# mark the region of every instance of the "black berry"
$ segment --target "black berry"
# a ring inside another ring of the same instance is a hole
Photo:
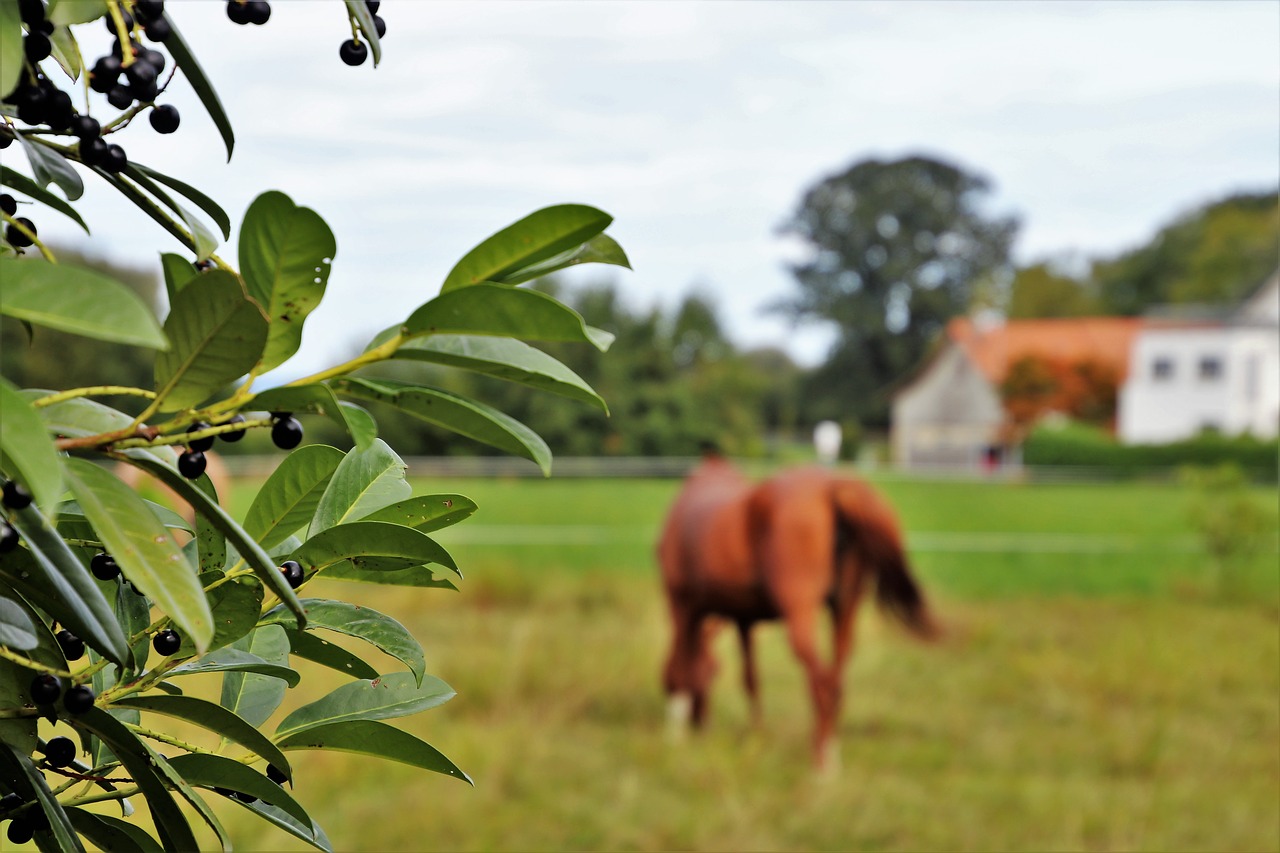
[[[266,774],[269,779],[279,785],[283,785],[289,780],[284,772],[272,764],[268,764],[266,770]]]
[[[34,242],[28,234],[18,229],[13,223],[6,228],[5,236],[7,241],[16,248],[24,248],[33,245]],[[22,224],[31,235],[36,235],[36,228],[30,220],[24,217],[19,217],[14,221]],[[7,499],[8,492],[6,486],[5,497],[5,504],[11,506]]]
[[[291,588],[296,589],[302,584],[304,577],[304,571],[299,563],[292,560],[287,560],[279,568],[279,569]]]
[[[17,209],[17,203],[13,196],[6,194],[0,194],[0,211],[9,216],[15,216]]]
[[[138,60],[147,62],[155,68],[158,74],[163,71],[166,65],[166,60],[164,54],[152,48],[145,48],[138,53]]]
[[[157,69],[148,62],[143,61],[139,59],[134,61],[125,71],[126,76],[129,82],[134,88],[155,81],[158,75]]]
[[[6,522],[0,520],[0,553],[4,553],[15,549],[19,541],[19,536],[16,530]]]
[[[91,117],[86,115],[76,115],[70,123],[70,127],[73,133],[81,140],[91,140],[99,137],[101,128],[99,122]]]
[[[106,162],[109,143],[100,137],[95,137],[90,139],[82,139],[79,148],[80,159],[87,165],[102,167]]]
[[[134,11],[140,18],[149,21],[157,20],[164,13],[164,0],[137,0],[134,4]]]
[[[172,30],[167,20],[163,18],[158,18],[146,24],[144,31],[148,39],[158,42],[162,42],[170,37]]]
[[[78,753],[76,745],[69,737],[59,736],[49,740],[45,747],[45,757],[48,764],[53,767],[62,767],[72,763]]]
[[[219,434],[223,441],[234,443],[239,441],[245,436],[245,429],[236,431]],[[242,423],[246,420],[243,415],[237,414],[223,424],[238,424]]]
[[[85,713],[93,707],[95,699],[95,695],[92,689],[85,685],[77,685],[68,689],[63,698],[64,708],[73,715],[79,715]]]
[[[120,573],[120,569],[114,558],[104,552],[96,555],[90,560],[90,571],[97,579],[105,581],[111,580],[117,577]]]
[[[179,456],[177,465],[179,472],[183,477],[193,480],[199,478],[204,472],[207,466],[207,460],[205,455],[202,451],[191,450]]]
[[[18,844],[24,844],[30,841],[33,836],[33,828],[29,822],[23,818],[15,818],[10,824],[6,833],[6,837],[11,843]]]
[[[123,84],[115,83],[107,93],[108,102],[114,107],[122,110],[127,108],[132,105],[134,98],[133,94],[129,87]]]
[[[24,52],[28,61],[35,63],[47,58],[51,54],[52,46],[49,37],[38,31],[28,32],[23,44]]]
[[[3,505],[11,509],[23,509],[30,505],[33,498],[26,488],[14,481],[8,481],[2,488],[2,499]],[[18,222],[27,222],[23,219],[17,219]]]
[[[181,637],[177,632],[171,629],[165,629],[158,632],[154,635],[152,645],[156,652],[161,655],[166,656],[172,655],[178,651],[181,645]]]
[[[41,705],[54,703],[62,693],[62,684],[59,678],[50,674],[42,674],[35,677],[31,682],[29,690],[32,701]]]
[[[268,0],[250,0],[246,5],[248,18],[250,23],[256,25],[265,25],[271,16],[271,8]]]
[[[64,657],[68,662],[77,660],[84,656],[86,650],[84,642],[69,631],[64,629],[55,634],[55,638],[61,649]]]
[[[226,11],[228,18],[234,23],[241,25],[246,25],[250,23],[250,18],[247,3],[240,0],[228,0]]]
[[[381,0],[366,0],[365,4],[371,14],[375,14],[379,11],[381,4]]]
[[[180,119],[179,113],[176,107],[166,104],[155,108],[151,111],[149,119],[153,129],[162,134],[174,133],[179,127]]]
[[[124,171],[128,164],[127,156],[123,148],[117,144],[108,145],[102,168],[109,173],[118,174]]]
[[[375,15],[373,19],[378,37],[380,39],[384,37],[386,30],[386,23],[382,17]]]
[[[349,66],[358,66],[364,63],[368,55],[368,49],[366,45],[353,39],[349,39],[342,43],[339,50],[339,54],[342,61]]]
[[[34,26],[45,20],[46,11],[42,0],[19,0],[18,7],[21,20],[29,25]]]
[[[208,436],[206,437],[188,441],[189,450],[203,452],[212,448],[215,440],[214,436]],[[211,425],[206,422],[197,422],[189,427],[187,433],[192,433],[209,429]]]
[[[118,32],[114,18],[110,15],[106,15],[103,20],[106,31],[114,36],[118,36]],[[131,30],[134,24],[132,16],[126,11],[121,12],[125,31]]]
[[[272,427],[272,441],[278,448],[288,450],[298,446],[303,437],[303,427],[296,419],[287,414],[277,415]]]
[[[0,816],[12,810],[24,802],[23,798],[19,795],[15,793],[8,793],[0,797]]]
[[[121,69],[121,60],[117,57],[109,55],[99,58],[95,63],[91,72],[90,88],[101,94],[107,94],[111,92],[118,80]]]

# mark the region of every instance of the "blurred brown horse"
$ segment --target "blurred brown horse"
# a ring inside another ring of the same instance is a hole
[[[754,486],[716,453],[708,453],[685,483],[670,512],[657,550],[674,629],[674,639],[664,672],[664,683],[675,719],[691,715],[695,728],[703,724],[716,663],[708,647],[719,620],[736,624],[743,656],[743,677],[754,723],[760,716],[758,681],[750,629],[759,621],[781,619],[785,624],[792,650],[806,670],[816,717],[812,749],[818,767],[830,767],[835,760],[835,735],[843,689],[843,669],[852,652],[856,610],[872,576],[879,605],[921,638],[935,638],[939,630],[909,569],[898,524],[889,506],[867,484],[817,467],[787,471]],[[818,629],[822,610],[831,612],[834,630],[834,658],[828,665],[819,654]]]

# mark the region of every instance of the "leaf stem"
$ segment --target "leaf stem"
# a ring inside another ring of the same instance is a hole
[[[192,753],[213,754],[217,753],[182,740],[178,738],[137,725],[125,722],[125,726],[135,733],[153,740],[183,749]]]
[[[109,395],[130,396],[139,396],[154,399],[155,393],[146,389],[128,386],[110,385],[101,385],[70,389],[43,397],[32,402],[33,408],[40,408],[73,399],[89,396],[105,396]]]
[[[69,799],[62,803],[63,807],[85,805],[94,803],[125,799],[140,792],[140,788],[134,784],[127,787],[104,793],[86,795]]]
[[[4,646],[0,645],[0,657],[28,669],[57,676],[61,678],[72,679],[76,677],[70,672],[38,662],[15,652]]]
[[[111,448],[117,450],[138,447],[148,447],[178,445],[185,445],[200,439],[244,430],[255,427],[270,426],[272,422],[269,418],[258,418],[234,424],[224,424],[188,433],[184,432],[149,439],[145,438],[132,438],[114,442]]]
[[[132,50],[128,49],[131,41],[130,30],[125,24],[118,0],[107,0],[107,9],[114,22],[119,42],[122,48],[121,68],[128,68],[136,60]]]
[[[287,383],[284,387],[292,387],[317,383],[328,379],[347,374],[358,368],[390,358],[405,340],[403,331],[381,345],[339,365]]]
[[[55,256],[48,250],[32,229],[7,214],[0,214],[3,216],[3,220],[25,236],[38,248],[44,258],[51,263],[57,263]]]

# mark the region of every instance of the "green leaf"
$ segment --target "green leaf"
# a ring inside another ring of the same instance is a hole
[[[74,828],[97,848],[105,853],[162,853],[163,849],[147,832],[128,822],[108,815],[91,812],[79,807],[65,809],[69,819]]]
[[[250,404],[257,408],[273,412],[311,413],[327,417],[345,431],[360,448],[364,449],[370,446],[376,437],[376,424],[367,412],[357,407],[340,403],[328,385],[317,383],[306,385],[281,387],[267,390],[255,396]]]
[[[172,34],[164,41],[166,47],[200,99],[221,135],[225,145],[229,162],[234,146],[234,135],[230,122],[216,93],[196,58],[181,35],[171,16],[167,16]]]
[[[0,259],[0,278],[5,284],[0,290],[0,312],[38,325],[92,338],[164,350],[167,344],[159,323],[141,298],[128,287],[100,273],[88,269],[38,260]]]
[[[106,711],[96,707],[77,717],[77,726],[86,729],[101,739],[121,762],[130,777],[143,794],[162,843],[168,850],[196,850],[200,848],[183,813],[168,791],[166,783],[157,775],[152,752],[130,731]]]
[[[108,13],[104,0],[54,0],[49,5],[46,14],[47,18],[57,26],[65,26],[93,21]]]
[[[133,422],[133,417],[103,404],[84,398],[76,398],[41,407],[36,410],[48,431],[70,437],[80,437],[115,431],[128,427]],[[178,453],[172,446],[156,446],[147,448],[132,448],[122,452],[130,457],[147,459],[172,467],[177,465]],[[54,392],[38,389],[25,389],[19,392],[29,402],[49,395]]]
[[[155,376],[158,397],[162,400],[161,411],[174,411],[195,406],[230,382],[247,373],[257,361],[267,338],[267,323],[260,308],[247,298],[239,280],[231,273],[218,270],[203,274],[199,287],[188,287],[178,292],[164,325],[164,331],[171,348],[156,359]]]
[[[325,579],[392,586],[444,589],[457,591],[458,587],[447,578],[438,576],[426,565],[419,565],[396,569],[378,568],[379,569],[360,568],[348,560],[334,565],[325,571]]]
[[[20,82],[25,63],[23,44],[23,34],[18,4],[14,2],[0,2],[0,100],[5,100]]]
[[[406,465],[383,440],[376,439],[369,448],[351,450],[336,469],[317,506],[310,527],[310,536],[348,520],[354,520],[409,496],[412,490],[405,478]]]
[[[197,514],[195,519],[196,525],[196,548],[199,572],[219,572],[227,566],[227,543],[219,528],[205,515]],[[190,482],[214,503],[220,503],[213,482],[206,473]]]
[[[35,626],[24,608],[8,598],[0,597],[0,645],[20,651],[26,651],[36,648],[39,641],[35,632]]]
[[[321,570],[347,560],[352,561],[357,567],[375,570],[379,568],[395,569],[432,563],[457,571],[456,563],[444,548],[421,531],[394,523],[364,520],[339,524],[319,532],[310,538],[291,554],[290,558],[300,563],[305,570]]]
[[[600,234],[588,241],[559,254],[510,274],[491,279],[495,282],[508,285],[515,285],[545,276],[554,272],[574,266],[589,263],[601,263],[631,269],[629,260],[620,245],[608,235]]]
[[[127,198],[137,207],[176,239],[185,247],[195,253],[198,249],[197,244],[190,232],[168,215],[157,201],[121,175],[109,173],[100,167],[91,167],[101,178]]]
[[[224,239],[230,239],[231,225],[229,216],[214,200],[197,189],[182,181],[136,162],[131,161],[125,173],[133,175],[139,173],[169,187],[191,201],[217,223]]]
[[[192,526],[180,515],[167,507],[145,499],[146,506],[166,528],[181,530],[190,533],[194,533]],[[66,501],[59,505],[59,509],[57,514],[60,526],[63,522],[83,520],[87,524],[83,511],[76,501]]]
[[[208,227],[203,220],[178,202],[145,172],[130,163],[123,173],[133,180],[136,186],[146,190],[154,198],[178,215],[183,222],[191,238],[198,262],[209,259],[220,243],[219,239]]]
[[[112,703],[117,707],[131,708],[184,720],[211,731],[230,741],[237,743],[281,769],[287,774],[291,773],[288,761],[275,744],[252,725],[231,711],[217,704],[191,696],[152,695],[124,697]]]
[[[282,679],[272,676],[230,670],[224,675],[220,704],[241,717],[252,726],[261,726],[283,702],[287,682]],[[283,627],[276,625],[263,625],[235,643],[232,648],[254,655],[271,664],[286,667],[288,662],[289,643]]]
[[[244,577],[227,581],[207,592],[214,621],[214,635],[209,645],[210,650],[219,649],[245,636],[256,624],[264,595],[262,585],[253,578]]]
[[[103,595],[97,583],[48,521],[33,505],[25,509],[9,512],[9,522],[21,533],[31,560],[19,563],[15,558],[21,552],[11,552],[0,564],[0,572],[12,586],[64,625],[89,646],[120,667],[125,667],[130,656],[127,641],[116,620],[114,610]]]
[[[372,14],[363,0],[346,0],[347,11],[357,22],[362,36],[368,43],[372,54],[374,68],[380,63],[381,55],[380,41]]]
[[[132,646],[133,661],[131,667],[133,672],[144,671],[151,651],[151,637],[145,632],[151,623],[151,606],[145,596],[140,596],[123,584],[117,584],[114,604],[117,620],[125,634],[130,637],[137,637]],[[188,638],[183,641],[189,646],[188,656],[194,652],[194,643]],[[95,686],[95,692],[99,692],[98,688],[108,686],[104,684]],[[118,680],[113,677],[110,683],[114,683]]]
[[[350,377],[334,381],[335,390],[345,395],[388,404],[428,422],[518,456],[533,460],[549,477],[551,466],[551,452],[541,437],[519,421],[487,405],[442,390],[389,381],[374,381]]]
[[[291,654],[322,665],[355,678],[373,679],[378,677],[378,671],[361,659],[344,648],[307,632],[286,629],[291,649]]]
[[[171,304],[177,293],[198,277],[201,272],[194,265],[181,256],[171,253],[161,253],[161,263],[168,300]]]
[[[281,739],[278,744],[283,749],[322,749],[369,755],[410,765],[455,777],[474,785],[469,776],[433,747],[410,734],[386,724],[369,720],[356,720],[317,726]]]
[[[233,799],[236,804],[254,813],[259,817],[275,826],[326,853],[333,853],[333,848],[323,829],[313,819],[307,826],[279,808],[259,802],[246,803]]]
[[[169,760],[170,765],[191,785],[208,788],[218,787],[249,794],[283,810],[303,823],[310,823],[310,818],[300,804],[281,786],[272,781],[261,773],[237,761],[219,755],[199,754],[177,755]],[[285,765],[276,764],[279,768],[288,772]]]
[[[492,376],[588,403],[608,413],[606,402],[578,375],[558,360],[516,339],[465,335],[435,335],[409,341],[395,351],[393,358],[446,365]]]
[[[366,516],[361,520],[393,523],[413,528],[423,533],[428,533],[456,524],[473,514],[477,508],[475,502],[465,496],[454,494],[433,494],[413,497],[383,508]]]
[[[247,210],[240,232],[238,247],[240,266],[249,294],[265,308],[271,329],[259,369],[264,372],[281,364],[296,352],[300,344],[304,320],[319,303],[324,294],[332,260],[336,253],[336,241],[323,219],[312,210],[298,206],[285,194],[273,191],[259,195]]]
[[[13,467],[7,472],[28,489],[40,505],[50,511],[55,510],[62,493],[63,461],[37,412],[17,391],[9,382],[0,377],[0,453]]]
[[[378,720],[410,715],[439,705],[456,695],[451,687],[435,676],[426,676],[418,686],[412,673],[396,672],[371,680],[359,680],[343,685],[317,701],[300,707],[286,717],[277,728],[275,738],[279,741],[292,735],[322,726],[353,720]]]
[[[16,783],[19,795],[28,800],[35,799],[47,820],[56,846],[52,849],[63,851],[84,851],[83,847],[63,808],[50,789],[44,777],[29,757],[10,744],[0,744],[0,763],[7,771],[5,775],[11,777]]]
[[[19,134],[17,138],[27,155],[36,183],[44,188],[51,184],[56,184],[71,202],[83,196],[83,181],[67,159],[60,153],[38,142],[33,142],[29,136]]]
[[[153,766],[159,771],[159,775],[200,815],[217,836],[225,853],[230,853],[232,847],[228,836],[215,813],[187,782],[169,763],[166,757],[144,741],[140,741],[141,746],[150,755]]]
[[[151,473],[190,504],[196,512],[205,517],[216,527],[249,565],[260,580],[280,598],[283,603],[301,616],[301,607],[294,592],[278,569],[276,563],[252,537],[213,500],[172,468],[149,459],[129,456],[130,463]]]
[[[421,645],[405,627],[394,619],[369,608],[344,602],[324,599],[303,599],[308,613],[308,630],[323,629],[361,639],[403,662],[415,676],[417,682],[421,682],[425,673],[425,661]],[[296,628],[294,615],[278,607],[262,616],[261,624],[279,624],[287,628]]]
[[[603,232],[612,221],[612,216],[589,206],[569,204],[541,209],[489,237],[465,255],[448,274],[441,288],[442,293],[487,281],[497,280],[574,248]]]
[[[90,233],[87,225],[77,212],[65,201],[49,192],[39,185],[22,174],[4,166],[0,166],[0,185],[7,186],[33,198],[67,216],[79,224],[86,234]],[[0,4],[0,9],[8,8],[7,4]]]
[[[125,576],[171,618],[183,635],[193,641],[198,651],[204,652],[213,636],[212,614],[200,583],[169,532],[134,491],[110,473],[86,460],[70,459],[67,470],[68,483],[79,504],[108,551],[116,560]]]
[[[526,340],[588,342],[605,352],[612,341],[612,335],[588,326],[575,311],[543,293],[493,284],[477,284],[442,294],[425,303],[413,312],[403,326],[403,334],[408,338],[426,335],[456,334],[510,337]]]
[[[83,68],[83,60],[76,40],[68,27],[56,27],[50,36],[52,55],[55,60],[73,82],[78,79]]]
[[[276,469],[259,490],[244,520],[244,528],[247,534],[269,549],[282,542],[310,521],[332,476],[345,457],[341,451],[326,445],[307,445],[296,450],[284,458]]]
[[[175,676],[221,672],[250,673],[264,675],[283,682],[289,687],[295,687],[300,681],[300,673],[280,663],[273,663],[239,648],[229,647],[207,654],[198,660],[182,664],[169,672],[169,676]]]

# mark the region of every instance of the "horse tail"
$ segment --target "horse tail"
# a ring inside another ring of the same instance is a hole
[[[840,480],[833,485],[833,502],[839,519],[852,547],[863,565],[870,568],[876,576],[876,599],[880,609],[900,622],[917,637],[928,640],[937,639],[941,633],[940,627],[927,604],[920,586],[911,574],[897,519],[889,506],[868,485],[852,480]]]

